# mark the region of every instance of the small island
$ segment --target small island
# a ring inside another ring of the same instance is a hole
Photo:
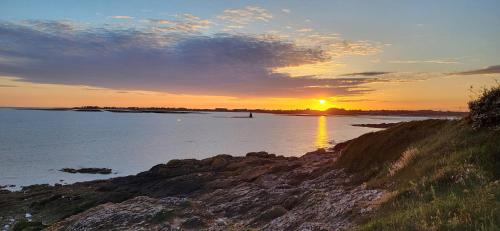
[[[398,125],[402,123],[379,123],[377,124],[352,124],[352,126],[360,127],[377,128],[382,128],[380,129],[392,127]]]

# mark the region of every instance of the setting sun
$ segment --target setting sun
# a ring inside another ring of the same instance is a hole
[[[314,106],[312,106],[312,109],[317,110],[323,111],[327,110],[331,106],[329,101],[325,99],[316,99],[316,101],[314,102],[316,102]]]

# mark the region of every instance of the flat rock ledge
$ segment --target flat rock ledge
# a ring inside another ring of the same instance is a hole
[[[104,203],[52,224],[47,230],[272,230],[345,230],[353,227],[357,220],[369,214],[375,207],[375,202],[384,195],[384,190],[368,189],[363,185],[351,183],[350,175],[332,166],[338,155],[338,153],[319,150],[307,154],[299,158],[278,156],[264,152],[249,153],[246,157],[235,157],[228,155],[220,155],[202,160],[173,160],[166,164],[157,165],[150,170],[134,176],[113,179],[104,183],[101,180],[98,190],[102,192],[121,192],[126,191],[135,195],[128,199],[115,203]]]

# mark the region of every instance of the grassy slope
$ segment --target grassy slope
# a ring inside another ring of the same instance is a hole
[[[364,135],[350,143],[337,163],[340,167],[344,167],[353,172],[357,172],[357,180],[366,182],[370,187],[383,187],[393,192],[372,217],[359,227],[360,230],[500,230],[500,131],[483,130],[473,131],[468,124],[463,121],[429,120],[425,121],[405,123],[383,131]],[[404,150],[414,149],[414,155],[394,174],[389,174],[389,170],[401,156]]]

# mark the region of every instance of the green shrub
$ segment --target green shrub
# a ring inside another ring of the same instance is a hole
[[[500,85],[489,89],[485,89],[479,98],[468,103],[469,108],[470,112],[470,119],[472,123],[473,128],[477,129],[480,128],[489,128],[500,129]]]

